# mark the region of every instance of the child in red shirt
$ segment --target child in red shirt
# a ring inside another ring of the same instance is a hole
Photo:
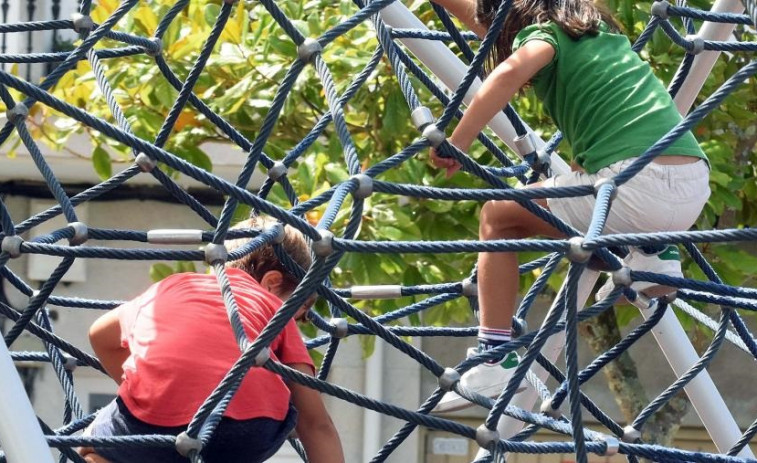
[[[104,368],[119,385],[117,399],[99,412],[88,433],[94,436],[157,434],[177,435],[185,431],[194,414],[222,379],[241,354],[229,321],[216,275],[184,273],[171,276],[151,286],[146,292],[99,318],[90,328],[90,341]],[[339,437],[317,391],[298,384],[287,384],[277,375],[261,367],[249,370],[226,410],[214,435],[201,452],[205,462],[244,463],[265,461],[275,453],[295,427],[311,462],[344,462]],[[226,270],[246,334],[254,340],[298,283],[283,267],[276,257],[270,244],[237,261],[229,262]],[[83,448],[81,452],[90,463],[107,462],[187,462],[186,458],[172,448],[99,448]],[[270,346],[271,358],[312,376],[314,368],[294,320],[290,321]],[[309,249],[301,234],[286,226],[283,247],[296,262],[306,269],[311,263]],[[272,222],[251,218],[236,227],[255,228]],[[227,241],[227,250],[239,248],[249,239]],[[297,318],[303,317],[312,301],[298,311]]]

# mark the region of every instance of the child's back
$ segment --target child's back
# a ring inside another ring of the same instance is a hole
[[[518,33],[513,44],[515,51],[530,40],[545,41],[553,46],[555,55],[551,63],[538,72],[531,81],[537,96],[544,104],[545,109],[563,133],[575,154],[575,161],[590,174],[613,163],[642,153],[661,138],[680,121],[681,117],[662,83],[655,77],[650,68],[631,48],[626,36],[611,32],[604,23],[596,35],[587,34],[576,40],[572,39],[557,24],[549,23],[528,26]],[[665,150],[664,154],[705,157],[691,133],[687,132]]]

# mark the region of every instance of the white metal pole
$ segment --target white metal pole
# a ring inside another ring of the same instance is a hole
[[[365,368],[365,395],[370,398],[377,400],[383,400],[383,382],[384,344],[383,340],[377,339],[374,345],[374,352],[367,360]],[[379,413],[366,408],[363,413],[363,456],[362,461],[366,462],[371,461],[381,448],[382,420],[382,415]]]
[[[721,51],[704,51],[695,57],[689,74],[676,96],[674,100],[680,113],[685,115],[689,110],[720,55]],[[705,40],[726,41],[731,35],[735,27],[733,24],[706,22],[699,29],[697,36]],[[725,12],[741,14],[745,9],[741,0],[717,0],[710,11],[721,13]]]
[[[53,457],[22,384],[9,352],[4,342],[0,336],[0,445],[5,452],[9,463],[53,463]]]
[[[719,452],[725,453],[738,441],[742,434],[727,406],[712,380],[707,370],[703,369],[699,374],[686,385],[684,389],[698,415],[703,423]],[[670,307],[660,321],[651,331],[677,377],[684,375],[700,358],[691,343],[686,333]],[[649,318],[652,314],[646,303],[640,301],[635,303],[645,319]],[[743,458],[756,458],[747,444],[737,456]]]

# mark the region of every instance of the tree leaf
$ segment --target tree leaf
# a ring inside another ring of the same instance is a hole
[[[93,151],[92,160],[93,166],[95,171],[101,179],[106,180],[112,176],[112,162],[108,152],[98,145]]]

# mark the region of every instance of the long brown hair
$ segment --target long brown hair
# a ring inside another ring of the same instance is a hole
[[[487,73],[492,71],[496,66],[512,54],[512,46],[516,35],[526,26],[543,23],[550,21],[558,25],[567,35],[576,40],[587,34],[594,35],[598,33],[601,22],[605,22],[611,29],[619,30],[619,26],[608,12],[602,7],[596,4],[591,0],[513,0],[506,17],[502,31],[491,49],[486,61],[485,66]],[[485,26],[490,27],[496,13],[503,0],[477,0],[476,18],[477,22]]]

